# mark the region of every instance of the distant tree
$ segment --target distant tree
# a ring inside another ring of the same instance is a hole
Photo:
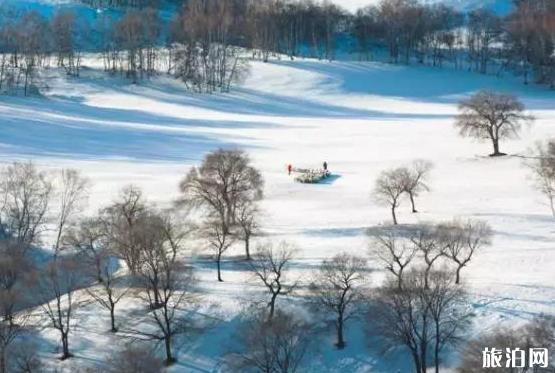
[[[122,277],[118,277],[117,272],[117,265],[113,259],[105,250],[100,256],[99,260],[100,272],[100,280],[98,285],[87,288],[87,292],[96,302],[98,304],[110,313],[110,330],[113,334],[118,331],[116,320],[116,308],[119,303],[130,291],[130,286],[126,283]]]
[[[147,202],[143,195],[142,191],[136,187],[131,185],[124,188],[121,192],[118,200],[102,211],[101,218],[105,228],[110,250],[125,262],[131,274],[136,275],[141,259],[141,252],[136,242],[137,236],[134,232],[141,229],[138,226],[138,221],[145,212],[147,208]]]
[[[258,313],[248,319],[239,329],[236,336],[241,352],[232,352],[227,359],[227,365],[235,372],[255,371],[260,372],[293,373],[301,371],[301,364],[305,357],[312,338],[310,328],[307,323],[291,314],[278,311],[270,321],[264,313]]]
[[[252,261],[249,262],[249,268],[263,284],[270,294],[270,299],[268,302],[268,321],[274,317],[276,301],[279,296],[288,295],[295,288],[296,284],[289,284],[286,277],[288,266],[293,258],[295,253],[295,249],[285,242],[281,242],[277,247],[269,243],[261,245],[258,247]]]
[[[43,171],[39,171],[33,163],[20,163],[16,162],[0,170],[0,204],[0,225],[5,233],[20,243],[19,247],[23,250],[27,250],[30,245],[39,243],[41,234],[46,228],[49,207],[53,190],[51,178]]]
[[[84,207],[88,197],[88,193],[90,185],[90,181],[79,173],[79,171],[72,169],[62,169],[59,178],[55,179],[55,194],[59,203],[56,220],[56,239],[54,247],[54,251],[57,255],[61,248],[63,235],[71,221]]]
[[[12,287],[7,289],[3,287],[0,291],[0,373],[7,373],[11,371],[13,350],[17,348],[18,339],[26,333],[30,327],[30,318],[31,314],[28,310],[23,310],[25,303],[25,299],[23,295],[29,289],[24,285],[19,284],[17,289]],[[4,258],[0,264],[0,276],[6,276],[6,259]],[[11,262],[12,265],[16,264]]]
[[[46,370],[39,356],[39,348],[37,343],[29,338],[27,339],[18,339],[10,348],[8,352],[9,356],[8,372],[40,373]]]
[[[445,241],[445,237],[439,232],[437,227],[429,224],[422,224],[412,233],[410,239],[414,245],[415,249],[420,252],[424,264],[423,275],[425,288],[427,289],[429,285],[429,277],[435,263],[441,258],[447,256],[447,247],[450,243]]]
[[[499,141],[508,138],[517,137],[523,124],[530,123],[534,118],[524,113],[525,107],[517,98],[511,95],[489,91],[479,91],[479,92],[464,100],[459,103],[459,113],[456,118],[455,126],[459,129],[461,136],[471,137],[479,139],[488,139],[492,142],[493,148],[493,152],[490,156],[501,156],[506,154],[499,151]]]
[[[86,289],[87,293],[102,307],[109,311],[110,315],[110,319],[111,331],[115,333],[117,329],[115,317],[116,306],[130,290],[129,284],[127,284],[117,275],[118,265],[116,259],[109,249],[109,244],[103,221],[96,217],[83,219],[79,224],[77,228],[70,230],[64,238],[66,245],[75,249],[77,253],[77,257],[82,263],[85,268],[84,275],[90,277],[95,281],[98,281],[98,285],[90,287]]]
[[[219,282],[223,282],[221,271],[221,264],[223,256],[236,240],[236,236],[230,231],[223,220],[207,218],[202,224],[199,231],[201,237],[208,243],[208,249],[216,263],[217,271],[217,279]]]
[[[109,354],[107,358],[108,373],[158,373],[162,371],[164,367],[162,359],[158,358],[153,350],[143,346],[130,344],[121,347],[116,351]]]
[[[180,254],[183,248],[184,231],[176,224],[175,217],[152,211],[147,225],[143,225],[141,229],[151,231],[143,234],[145,238],[140,238],[143,254],[143,258],[137,272],[143,284],[143,292],[140,297],[148,304],[150,309],[148,315],[154,328],[128,329],[124,330],[120,329],[125,335],[143,340],[152,340],[163,343],[166,357],[165,362],[167,366],[173,364],[176,360],[173,350],[176,337],[181,334],[187,333],[192,322],[190,314],[200,298],[193,292],[196,281],[191,268],[184,264]]]
[[[547,367],[529,367],[528,363],[523,368],[509,367],[492,368],[503,373],[523,373],[530,372],[545,373],[552,372],[555,368],[555,364],[551,358],[555,352],[555,323],[552,317],[541,316],[521,326],[515,327],[494,326],[492,330],[480,334],[479,336],[468,342],[462,353],[463,358],[461,363],[457,370],[460,373],[487,373],[493,369],[484,366],[484,351],[485,345],[490,351],[494,348],[501,351],[519,349],[527,352],[532,348],[547,349]]]
[[[536,188],[547,197],[553,217],[555,217],[555,141],[551,140],[543,144],[538,144],[537,147],[536,153],[533,160],[529,164],[533,172],[536,179]]]
[[[411,202],[412,212],[415,213],[417,212],[415,205],[415,199],[420,193],[425,191],[429,191],[429,188],[427,184],[427,180],[429,176],[429,173],[433,166],[431,162],[420,160],[418,160],[413,162],[411,166],[407,169],[406,174],[405,183],[405,193],[407,193]]]
[[[371,235],[370,252],[371,257],[377,259],[386,270],[393,275],[396,280],[397,285],[400,290],[402,288],[404,272],[413,260],[417,251],[414,245],[400,237],[396,231],[390,231],[377,236]]]
[[[108,253],[108,249],[109,245],[108,238],[104,223],[100,218],[96,217],[82,219],[75,227],[70,228],[63,237],[62,241],[64,246],[74,249],[82,262],[90,269],[89,272],[94,275],[94,279],[99,282],[103,282],[103,262]]]
[[[68,75],[77,76],[79,75],[81,60],[81,55],[77,48],[75,37],[76,29],[76,17],[74,13],[64,10],[58,10],[53,16],[50,22],[52,31],[54,49],[57,54],[58,65],[64,68]]]
[[[460,272],[471,260],[475,252],[485,246],[490,245],[493,233],[491,228],[487,222],[479,220],[469,220],[465,221],[456,221],[438,226],[439,234],[445,246],[445,254],[456,266],[456,284],[460,284]]]
[[[502,30],[500,17],[490,10],[484,9],[477,9],[469,13],[468,18],[468,24],[467,47],[469,56],[475,65],[475,70],[485,75],[488,71],[488,65],[493,56],[493,44],[498,41]]]
[[[468,310],[466,296],[463,290],[459,287],[454,286],[451,274],[443,272],[432,272],[429,277],[429,286],[425,287],[424,272],[412,270],[405,278],[404,286],[400,289],[394,281],[387,282],[379,291],[369,314],[372,319],[368,321],[377,326],[379,332],[386,340],[390,349],[401,345],[409,350],[413,360],[416,373],[426,373],[431,350],[433,354],[436,373],[439,372],[440,360],[440,353],[447,345],[454,345],[459,342],[464,332],[469,325],[471,314]]]
[[[259,226],[258,220],[259,218],[259,212],[258,207],[255,202],[246,201],[240,205],[237,211],[237,226],[238,224],[237,234],[240,239],[244,241],[245,245],[245,255],[247,260],[251,260],[250,248],[250,244],[252,236],[258,232]]]
[[[60,336],[62,351],[61,359],[64,360],[71,357],[69,340],[70,333],[75,321],[75,311],[80,306],[80,302],[76,297],[75,293],[83,283],[83,274],[82,267],[72,258],[57,256],[39,273],[40,279],[37,283],[39,289],[38,294],[44,314],[48,321],[48,327],[58,331]]]
[[[23,76],[24,93],[25,97],[29,94],[30,88],[35,87],[38,79],[37,70],[43,63],[45,57],[49,50],[50,32],[51,31],[48,23],[44,16],[34,10],[24,13],[17,23],[16,41],[20,55],[18,63],[19,70]],[[17,79],[19,82],[19,75]]]
[[[237,226],[241,207],[261,199],[263,195],[263,180],[261,174],[252,166],[249,158],[246,153],[240,150],[228,150],[220,149],[206,155],[200,167],[191,169],[180,185],[182,196],[178,204],[201,208],[205,215],[203,234],[208,240],[211,248],[215,249],[218,268],[218,281],[222,281],[220,270],[220,260],[222,255],[229,247],[235,238],[234,230]]]
[[[310,287],[313,298],[314,305],[319,312],[328,312],[334,315],[334,322],[337,334],[337,340],[336,345],[339,350],[345,348],[344,331],[346,322],[355,316],[363,299],[363,295],[359,286],[364,280],[365,273],[367,269],[365,259],[344,253],[339,254],[328,260],[324,260],[320,266]]]
[[[390,206],[393,222],[394,225],[398,224],[396,213],[396,209],[399,205],[399,201],[405,190],[405,186],[407,178],[406,169],[402,168],[395,168],[397,169],[386,170],[381,173],[376,181],[373,193],[378,202]]]

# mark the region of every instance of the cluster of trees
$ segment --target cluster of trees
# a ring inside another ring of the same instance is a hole
[[[473,315],[465,288],[460,279],[460,271],[469,263],[474,253],[490,243],[492,232],[485,222],[469,220],[418,226],[405,231],[391,227],[377,233],[371,231],[370,260],[381,264],[390,276],[377,288],[369,282],[371,272],[367,258],[346,253],[341,253],[323,261],[312,274],[307,288],[298,286],[302,278],[290,279],[291,262],[296,250],[285,242],[275,247],[270,242],[260,246],[250,266],[257,279],[265,285],[268,302],[264,307],[250,314],[239,328],[236,337],[237,345],[227,358],[228,365],[236,371],[266,371],[295,372],[314,346],[319,322],[307,320],[320,320],[333,326],[336,336],[336,348],[343,349],[347,343],[344,334],[347,325],[353,318],[367,325],[366,331],[390,349],[405,348],[413,359],[416,373],[426,372],[431,362],[438,373],[443,353],[450,347],[456,346],[463,341]],[[300,306],[305,305],[312,315],[301,317],[307,313],[276,306],[276,298],[293,293],[303,296]],[[456,266],[448,266],[449,261]]]
[[[148,203],[136,187],[127,187],[113,204],[102,209],[94,216],[83,218],[81,214],[89,189],[89,181],[74,170],[64,170],[57,176],[40,170],[30,163],[16,163],[2,169],[0,180],[1,207],[0,212],[0,248],[2,256],[0,275],[2,282],[0,298],[2,315],[0,329],[2,371],[10,371],[17,362],[10,351],[28,333],[35,327],[56,329],[60,337],[61,359],[71,358],[70,338],[78,319],[80,307],[93,300],[110,314],[110,331],[132,340],[151,340],[164,344],[167,364],[174,362],[172,349],[174,337],[189,331],[190,313],[198,301],[193,288],[194,278],[191,268],[183,262],[184,241],[188,233],[187,220],[176,216],[175,211],[162,210]],[[135,329],[127,326],[120,328],[117,321],[117,308],[123,297],[132,296],[144,301],[146,324]],[[52,254],[45,262],[39,259],[36,247],[44,243],[41,238],[47,233],[55,235]],[[33,306],[40,306],[40,317],[30,311]],[[121,271],[119,260],[126,264],[128,271]]]
[[[91,216],[82,216],[91,182],[74,170],[63,170],[55,175],[39,170],[30,163],[17,163],[3,168],[0,177],[1,208],[0,213],[0,311],[0,363],[3,372],[23,365],[31,367],[24,371],[41,371],[35,348],[24,345],[24,336],[38,326],[52,328],[59,333],[62,360],[71,357],[70,340],[82,306],[93,301],[111,316],[105,328],[125,341],[152,341],[163,348],[166,365],[175,362],[175,345],[179,337],[203,328],[205,322],[196,311],[202,301],[186,248],[188,243],[200,244],[215,257],[218,281],[222,281],[221,266],[222,256],[240,240],[244,243],[245,265],[263,290],[264,302],[256,302],[236,330],[234,346],[224,361],[232,371],[297,372],[313,347],[320,325],[333,326],[338,350],[346,346],[345,330],[352,320],[366,324],[368,333],[392,349],[405,348],[412,358],[416,373],[424,373],[432,363],[438,373],[445,351],[463,341],[472,315],[461,272],[481,249],[491,243],[492,231],[487,222],[472,220],[399,227],[395,225],[368,232],[371,242],[368,257],[343,252],[322,261],[308,277],[293,276],[291,268],[298,251],[292,244],[260,241],[251,252],[250,239],[258,233],[259,203],[263,196],[263,179],[244,151],[219,149],[206,155],[201,165],[191,169],[180,184],[181,196],[170,209],[162,209],[149,202],[137,187],[125,187],[114,201]],[[108,372],[158,371],[163,363],[144,343],[123,346],[106,361]],[[424,189],[429,163],[419,161],[405,168],[406,179],[402,193],[416,193]],[[119,317],[122,300],[130,297],[140,300],[144,306],[138,323]],[[46,263],[35,260],[36,246],[43,245],[46,232],[52,239],[52,254]],[[389,276],[377,286],[372,284],[368,259],[380,266]],[[477,363],[474,353],[469,353],[461,369],[472,372]],[[294,309],[281,303],[282,299],[294,294],[299,301]],[[468,351],[475,351],[484,336],[467,344]],[[31,306],[39,306],[41,318],[37,320]]]
[[[525,83],[532,81],[553,86],[555,82],[555,0],[536,2],[515,0],[515,10],[505,18],[482,9],[464,15],[447,6],[423,4],[413,0],[385,0],[350,14],[330,2],[275,0],[252,1],[242,0],[193,0],[176,3],[176,13],[170,22],[163,22],[158,11],[159,2],[150,0],[101,1],[93,0],[89,5],[125,7],[126,11],[121,17],[102,13],[94,24],[88,24],[86,19],[76,20],[76,15],[62,9],[48,19],[34,11],[6,19],[0,29],[0,90],[11,90],[23,87],[24,93],[31,87],[39,85],[39,68],[50,65],[51,56],[74,77],[79,74],[82,52],[87,51],[103,52],[105,70],[122,74],[135,82],[163,70],[182,80],[191,89],[201,92],[228,91],[233,83],[242,77],[247,70],[246,51],[251,49],[253,57],[267,61],[271,56],[306,57],[333,60],[338,50],[357,53],[360,58],[379,58],[381,50],[386,49],[391,63],[421,63],[440,67],[446,65],[459,69],[469,69],[482,73],[499,73],[507,69],[523,76]],[[91,37],[91,30],[95,31],[97,38]]]
[[[414,161],[410,166],[405,166],[383,171],[376,180],[373,194],[378,202],[390,207],[393,221],[396,226],[398,222],[396,214],[396,210],[400,203],[403,196],[407,194],[411,203],[412,213],[417,213],[415,202],[415,198],[425,191],[429,191],[429,187],[427,184],[430,172],[433,166],[431,162],[420,160]]]

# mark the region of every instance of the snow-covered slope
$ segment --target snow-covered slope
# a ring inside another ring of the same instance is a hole
[[[488,158],[489,146],[460,138],[452,125],[458,99],[484,87],[517,93],[537,118],[536,124],[524,132],[521,139],[504,143],[503,150],[511,154],[522,154],[537,141],[555,136],[555,93],[536,86],[524,86],[510,77],[498,78],[470,73],[370,63],[299,61],[291,62],[254,63],[248,80],[229,94],[204,96],[187,93],[181,84],[168,78],[158,78],[138,86],[86,69],[82,78],[70,82],[53,71],[47,98],[0,97],[0,160],[31,159],[43,168],[70,166],[80,169],[94,181],[89,211],[94,211],[115,197],[121,186],[131,183],[141,186],[150,199],[166,205],[177,195],[177,181],[210,150],[220,147],[240,147],[246,149],[266,179],[263,228],[273,240],[289,240],[300,248],[300,256],[295,262],[295,276],[306,276],[321,259],[342,251],[365,255],[367,246],[364,230],[390,220],[388,210],[376,204],[369,194],[379,171],[420,158],[435,162],[430,192],[419,198],[420,214],[411,214],[406,203],[401,206],[399,222],[440,221],[462,216],[488,220],[496,233],[493,245],[478,254],[463,274],[463,279],[470,285],[476,317],[476,332],[501,323],[512,325],[542,312],[555,314],[555,232],[546,202],[533,188],[530,176],[519,157]],[[211,263],[200,264],[198,270],[207,300],[221,304],[222,323],[192,344],[182,348],[175,371],[215,371],[225,347],[234,342],[232,334],[239,311],[263,289],[252,283],[242,267],[232,260],[224,262],[224,283],[217,283]],[[331,332],[315,353],[313,363],[303,371],[322,372],[380,372],[407,371],[406,355],[380,357],[379,346],[369,345],[361,327],[348,326],[347,348],[340,352],[333,349]],[[53,364],[67,368],[97,364],[117,344],[117,337],[103,332],[107,314],[92,305],[81,311],[83,319],[71,338],[77,357],[61,364],[53,358],[56,335],[44,330],[44,355]],[[326,160],[337,177],[326,185],[295,184],[285,171],[285,166],[316,167]],[[126,316],[138,306],[131,301],[121,308]],[[383,274],[377,267],[372,281],[378,282]],[[294,298],[281,305],[300,302]],[[230,256],[242,253],[239,246]],[[126,322],[141,322],[133,316]]]

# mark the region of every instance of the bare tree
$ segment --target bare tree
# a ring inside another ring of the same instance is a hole
[[[29,245],[39,243],[40,234],[45,230],[49,205],[52,194],[52,182],[46,173],[37,169],[32,163],[17,163],[4,167],[0,172],[0,201],[1,205],[0,216],[0,225],[7,234],[21,244],[21,249],[26,250]]]
[[[260,372],[291,373],[299,372],[311,340],[311,330],[305,322],[290,314],[278,310],[272,320],[268,320],[264,313],[257,313],[241,326],[237,334],[237,338],[241,351],[230,354],[227,359],[229,368],[235,372],[253,371]]]
[[[365,273],[367,269],[365,259],[344,253],[339,254],[328,260],[323,261],[310,288],[312,294],[314,299],[314,305],[322,311],[326,311],[334,314],[337,337],[336,347],[342,350],[345,346],[344,333],[345,323],[350,319],[356,315],[359,306],[363,299],[362,293],[359,287],[364,280]]]
[[[221,256],[230,246],[234,239],[233,229],[237,226],[239,209],[245,204],[260,200],[263,194],[263,180],[261,175],[251,164],[249,157],[242,150],[226,150],[220,149],[205,156],[202,165],[198,168],[192,168],[180,185],[182,197],[178,204],[198,207],[202,208],[205,215],[203,234],[208,240],[210,246],[216,253],[216,258],[218,269],[218,281],[222,281],[220,267]]]
[[[493,152],[490,156],[501,156],[506,154],[500,152],[499,147],[500,140],[508,138],[517,137],[523,124],[532,123],[533,117],[524,113],[525,108],[523,103],[521,102],[513,95],[484,90],[477,93],[459,103],[459,113],[456,118],[455,127],[459,129],[460,135],[480,139],[487,139],[491,141],[493,146]]]
[[[408,267],[415,257],[417,250],[413,245],[399,237],[398,233],[392,230],[390,230],[384,234],[373,237],[370,248],[370,255],[380,261],[384,268],[394,276],[396,280],[398,288],[402,288],[404,271]]]
[[[429,191],[429,188],[427,184],[429,173],[433,166],[431,162],[426,161],[422,160],[417,160],[412,163],[411,167],[407,170],[406,174],[405,185],[405,193],[407,193],[411,202],[412,212],[417,213],[415,205],[415,199],[420,193],[425,191]]]
[[[279,295],[288,295],[295,288],[296,284],[287,284],[286,272],[289,264],[293,258],[296,250],[290,245],[285,242],[282,242],[276,247],[270,243],[260,245],[257,249],[253,259],[249,264],[250,269],[269,291],[270,295],[270,299],[268,302],[268,321],[274,317],[276,301]]]
[[[153,350],[144,346],[129,344],[119,348],[115,353],[110,353],[107,357],[108,373],[158,373],[162,371],[164,367],[162,359],[158,358]]]
[[[132,274],[136,274],[141,258],[141,252],[135,241],[138,236],[134,233],[137,229],[137,222],[144,213],[147,208],[146,202],[140,189],[132,185],[124,188],[121,193],[118,201],[117,201],[103,211],[102,218],[107,234],[107,239],[110,245],[110,250],[123,260]]]
[[[536,179],[536,188],[547,197],[553,217],[555,217],[555,143],[551,140],[544,145],[538,143],[535,157],[529,165],[532,170]]]
[[[37,283],[39,289],[38,294],[44,314],[48,321],[48,327],[57,330],[60,335],[62,351],[61,359],[64,360],[71,357],[69,339],[70,334],[75,318],[75,312],[80,304],[75,293],[82,284],[82,269],[79,264],[72,258],[57,256],[40,272],[40,279]]]
[[[82,211],[88,196],[89,184],[89,180],[80,175],[79,171],[72,169],[62,169],[56,186],[56,190],[58,197],[59,206],[56,227],[57,233],[54,248],[55,255],[59,252],[65,230],[75,215]]]
[[[245,255],[247,260],[251,260],[250,249],[250,242],[253,235],[257,233],[259,227],[258,222],[258,213],[259,215],[258,206],[253,202],[244,202],[239,206],[237,214],[238,235],[240,239],[244,241],[245,245]]]
[[[213,255],[217,268],[217,281],[224,282],[221,274],[221,264],[222,258],[226,251],[232,246],[235,241],[235,235],[231,234],[228,228],[223,221],[216,219],[207,219],[202,225],[200,231],[201,236],[207,241],[209,250]]]
[[[249,158],[246,153],[240,150],[228,150],[220,149],[206,155],[200,168],[192,168],[180,185],[180,189],[183,195],[181,201],[188,201],[197,206],[204,207],[212,218],[216,218],[222,222],[222,226],[229,230],[237,223],[237,211],[242,203],[260,200],[263,195],[263,180],[261,174],[252,166]]]
[[[467,343],[462,355],[462,361],[456,372],[461,373],[486,373],[493,370],[504,373],[525,373],[529,372],[540,373],[547,373],[552,372],[555,368],[555,364],[549,357],[555,355],[555,323],[552,317],[539,317],[519,327],[510,327],[496,326],[491,330],[480,335]],[[519,349],[527,352],[530,348],[548,349],[548,354],[546,363],[548,367],[531,367],[526,364],[523,368],[501,366],[503,367],[493,368],[484,366],[484,348],[487,347],[491,353],[493,348],[499,351],[514,350]]]
[[[17,289],[1,289],[0,292],[0,346],[0,372],[5,373],[9,372],[10,363],[9,358],[13,352],[14,344],[17,344],[17,340],[28,331],[29,326],[30,313],[25,310],[20,310],[24,304],[25,299],[21,295],[25,293],[25,289],[21,287]]]
[[[51,20],[51,25],[54,48],[57,54],[58,65],[64,68],[68,75],[77,76],[79,75],[81,61],[81,57],[77,47],[75,38],[76,28],[76,17],[74,13],[64,10],[60,10],[54,14]]]
[[[109,244],[108,241],[104,223],[101,219],[97,217],[87,218],[80,221],[76,226],[69,229],[63,237],[62,241],[64,245],[75,249],[80,260],[95,273],[95,280],[99,282],[103,281],[102,271],[103,269],[103,261],[107,254]]]
[[[168,366],[176,361],[173,351],[174,338],[180,334],[186,333],[192,329],[192,322],[190,314],[192,307],[198,303],[198,298],[193,291],[196,280],[190,267],[185,266],[178,255],[183,248],[184,231],[175,224],[175,220],[169,215],[154,215],[149,221],[155,223],[150,229],[158,231],[149,234],[155,238],[143,252],[144,257],[138,271],[144,286],[143,298],[149,306],[149,316],[155,329],[143,330],[134,329],[123,331],[125,334],[145,340],[154,340],[164,344],[166,357],[165,361]],[[160,241],[158,237],[164,238]]]
[[[116,308],[120,301],[127,295],[130,290],[130,286],[122,276],[118,276],[118,264],[114,257],[104,248],[99,251],[95,251],[94,261],[95,265],[95,278],[100,284],[86,289],[87,293],[102,307],[109,311],[110,317],[110,329],[113,334],[118,331],[115,314],[116,314]]]
[[[425,275],[423,271],[412,271],[406,275],[404,287],[400,289],[395,282],[386,283],[378,292],[377,297],[369,315],[371,323],[375,323],[380,333],[388,343],[388,347],[405,346],[410,352],[413,360],[416,373],[426,373],[431,348],[433,350],[436,372],[439,372],[440,358],[440,353],[445,346],[457,343],[465,329],[469,324],[470,317],[464,292],[453,284],[451,275],[443,272],[431,272],[428,289],[425,285]]]
[[[9,352],[10,359],[8,368],[10,372],[33,373],[40,373],[45,371],[45,368],[42,363],[39,356],[39,349],[37,343],[31,340],[19,339],[10,347]]]
[[[402,168],[395,168],[397,169],[387,170],[382,172],[376,181],[373,193],[378,202],[390,206],[393,222],[393,224],[397,225],[396,208],[398,207],[400,198],[405,191],[406,169]]]
[[[466,221],[455,221],[451,223],[443,224],[438,227],[440,236],[444,243],[446,248],[445,255],[456,264],[456,284],[460,284],[460,272],[471,260],[475,252],[485,246],[490,245],[493,233],[491,228],[487,222],[479,220],[468,220]]]
[[[438,233],[437,227],[427,224],[423,224],[417,228],[410,238],[416,249],[420,252],[425,265],[423,273],[424,273],[424,278],[425,288],[427,289],[429,285],[429,276],[432,269],[437,260],[445,256],[446,256],[447,246],[446,242],[444,242],[444,237]]]
[[[459,286],[455,285],[452,273],[444,271],[433,271],[424,273],[425,278],[424,289],[423,293],[433,325],[434,332],[433,345],[433,352],[435,367],[435,373],[440,373],[439,369],[441,361],[440,354],[446,346],[457,346],[462,340],[465,332],[471,324],[472,311],[469,306],[469,301],[466,292]]]

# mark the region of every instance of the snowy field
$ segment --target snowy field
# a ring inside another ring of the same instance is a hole
[[[89,209],[91,213],[114,199],[122,186],[132,183],[142,187],[150,201],[168,205],[177,194],[177,184],[191,166],[199,163],[205,153],[220,147],[245,148],[266,180],[263,229],[271,239],[291,241],[301,250],[292,276],[309,276],[311,269],[323,259],[343,251],[364,255],[369,247],[364,230],[389,222],[389,210],[374,203],[370,194],[377,174],[386,168],[406,164],[415,159],[427,159],[435,163],[430,184],[433,189],[418,200],[420,213],[412,215],[407,201],[400,208],[399,221],[403,224],[467,217],[488,220],[495,232],[493,245],[478,253],[462,274],[472,293],[476,332],[503,323],[509,326],[528,320],[541,313],[555,314],[555,224],[542,195],[534,190],[530,174],[519,157],[489,158],[490,145],[460,138],[452,124],[458,100],[484,87],[516,93],[537,118],[534,125],[523,132],[521,139],[502,143],[502,150],[512,155],[525,155],[536,141],[555,137],[555,93],[541,87],[525,86],[510,77],[498,78],[471,73],[367,63],[300,61],[289,62],[253,63],[249,78],[230,94],[190,95],[177,81],[160,77],[137,87],[92,70],[85,70],[81,79],[70,82],[52,72],[46,98],[0,97],[0,162],[30,159],[43,168],[75,167],[94,181]],[[207,372],[219,370],[221,353],[233,343],[232,332],[238,315],[251,300],[262,295],[262,288],[253,282],[233,257],[242,253],[240,244],[224,264],[223,283],[217,283],[212,263],[199,262],[198,271],[209,302],[219,305],[213,312],[222,322],[194,342],[182,345],[174,371]],[[333,332],[325,333],[308,372],[401,372],[411,365],[407,354],[379,356],[380,346],[374,345],[359,325],[349,323],[346,349],[338,352],[333,346]],[[94,366],[118,343],[106,330],[108,314],[92,305],[80,311],[83,318],[71,337],[76,357],[57,366],[71,372],[75,367]],[[301,167],[319,167],[325,159],[338,177],[323,185],[295,184],[285,171],[288,163]],[[57,334],[43,331],[44,355],[55,361]],[[140,305],[130,301],[122,309],[129,322],[138,323],[133,313]],[[377,283],[382,276],[378,267],[371,280]],[[202,254],[201,247],[190,247],[194,256]],[[293,298],[280,304],[299,302]]]

